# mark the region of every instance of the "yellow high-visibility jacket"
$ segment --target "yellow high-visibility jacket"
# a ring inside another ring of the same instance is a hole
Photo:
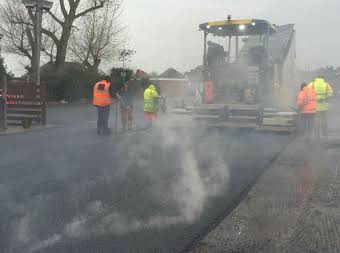
[[[153,85],[151,85],[145,90],[144,95],[144,111],[147,112],[157,112],[158,110],[158,106],[156,102],[156,98],[160,97],[159,96],[155,86]]]
[[[318,112],[327,111],[329,110],[329,103],[327,102],[327,98],[328,99],[334,95],[333,89],[332,89],[331,85],[327,83],[324,79],[320,78],[317,78],[309,84],[308,87],[314,89],[317,95],[317,110]]]

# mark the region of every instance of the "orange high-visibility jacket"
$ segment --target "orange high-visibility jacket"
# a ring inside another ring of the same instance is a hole
[[[297,99],[296,104],[301,112],[302,113],[316,113],[317,109],[317,95],[313,88],[306,87],[301,91],[299,93]]]
[[[111,105],[113,102],[112,97],[110,93],[110,87],[111,83],[104,80],[97,83],[96,84],[93,91],[93,105],[96,106],[102,107]]]

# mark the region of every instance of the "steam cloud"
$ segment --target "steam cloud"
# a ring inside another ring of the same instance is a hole
[[[127,213],[120,209],[113,203],[109,204],[100,200],[89,201],[84,208],[73,217],[70,222],[66,223],[60,228],[51,228],[51,233],[47,236],[35,234],[35,225],[37,217],[31,215],[27,215],[20,219],[16,227],[16,243],[24,248],[29,248],[31,252],[45,249],[65,240],[84,239],[99,235],[112,234],[122,235],[132,232],[155,228],[165,228],[170,225],[185,224],[191,224],[199,219],[206,206],[208,200],[228,190],[229,170],[225,158],[225,144],[218,134],[211,133],[208,137],[204,137],[203,133],[167,128],[155,127],[152,132],[134,135],[119,142],[119,147],[114,152],[119,153],[112,157],[120,157],[120,161],[112,160],[112,164],[118,164],[112,168],[107,168],[105,181],[109,184],[113,184],[110,180],[118,174],[122,177],[132,177],[138,168],[137,182],[140,178],[149,183],[144,189],[154,188],[150,197],[154,205],[165,205],[164,209],[153,215],[142,217],[136,216],[132,213]],[[76,199],[74,205],[79,204],[77,198],[87,194],[96,188],[96,184],[87,182],[83,184],[75,182],[70,194]],[[137,211],[139,206],[135,206]]]

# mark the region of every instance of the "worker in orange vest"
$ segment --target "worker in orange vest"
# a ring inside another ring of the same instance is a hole
[[[300,112],[301,118],[301,127],[302,132],[305,137],[312,137],[315,132],[315,122],[317,110],[317,96],[316,92],[305,83],[304,82],[301,86],[300,91],[297,98],[296,104],[298,107]]]
[[[113,103],[113,98],[116,97],[116,93],[117,91],[114,85],[111,84],[109,75],[108,77],[107,75],[104,79],[96,83],[93,90],[93,104],[96,108],[97,106],[98,113],[97,130],[97,134],[110,134],[111,132],[108,126],[109,117],[110,111],[110,107]]]

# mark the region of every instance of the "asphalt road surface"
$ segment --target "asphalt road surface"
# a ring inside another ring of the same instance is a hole
[[[106,137],[95,135],[95,110],[90,106],[60,106],[49,109],[49,124],[54,127],[29,133],[0,136],[0,252],[8,253],[37,252],[51,253],[136,252],[181,252],[195,239],[207,230],[211,224],[231,210],[240,201],[243,194],[268,167],[271,162],[290,141],[291,136],[274,134],[231,131],[216,131],[193,128],[156,128],[146,131],[138,131],[123,135]]]

